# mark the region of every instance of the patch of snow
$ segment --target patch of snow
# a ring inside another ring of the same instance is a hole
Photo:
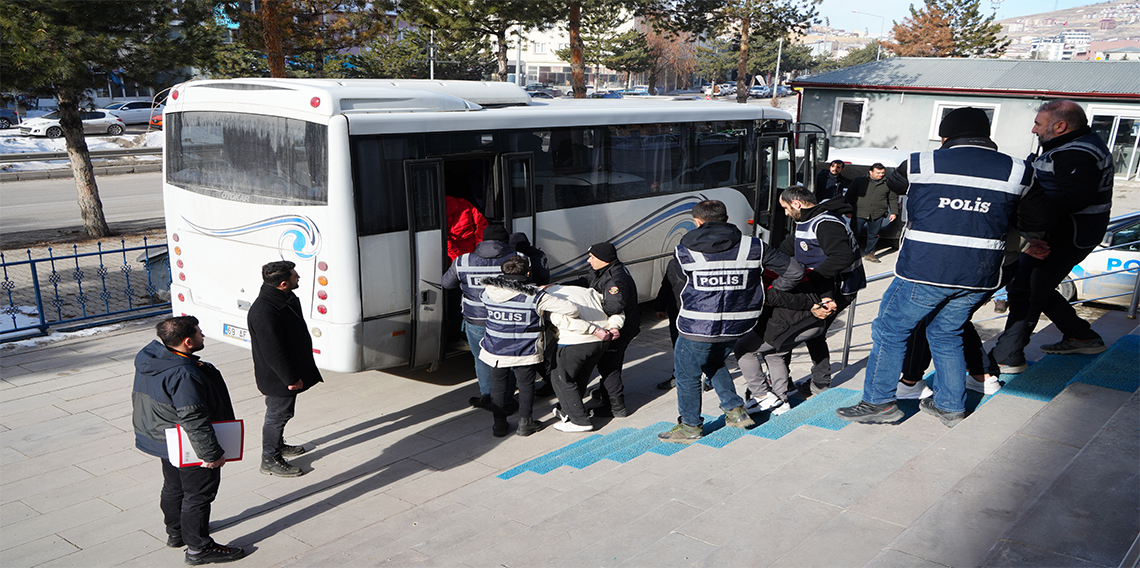
[[[4,350],[31,347],[47,344],[74,338],[87,337],[121,329],[123,324],[114,324],[68,332],[49,332],[47,336],[32,337],[27,339],[10,341],[0,345],[0,349]],[[33,333],[37,333],[37,329],[23,332],[0,334],[16,336]]]

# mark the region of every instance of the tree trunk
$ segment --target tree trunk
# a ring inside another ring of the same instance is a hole
[[[285,56],[280,33],[278,10],[278,0],[263,0],[261,15],[263,31],[263,37],[271,78],[286,78]]]
[[[508,61],[509,47],[507,43],[507,30],[504,28],[499,30],[496,36],[498,44],[497,54],[498,64],[498,72],[497,74],[499,82],[506,82],[508,77]]]
[[[580,32],[581,24],[581,6],[579,2],[572,2],[569,9],[568,27],[571,55],[572,87],[574,94],[574,98],[586,98],[585,80],[584,47]]]
[[[747,64],[749,55],[749,45],[751,10],[750,1],[745,5],[745,10],[741,22],[740,57],[738,64],[738,72],[736,98],[738,103],[746,104],[748,99],[748,92],[745,78],[747,75]]]
[[[112,234],[106,222],[85,139],[78,106],[78,92],[69,89],[58,92],[60,118],[60,124],[65,140],[66,148],[77,189],[78,201],[85,234],[91,237],[106,237]]]

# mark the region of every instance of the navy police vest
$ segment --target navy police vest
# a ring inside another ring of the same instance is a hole
[[[742,236],[740,243],[731,249],[717,253],[700,253],[678,244],[676,251],[676,257],[687,281],[679,296],[681,305],[677,321],[678,330],[683,334],[728,340],[738,337],[751,330],[761,312],[764,296],[762,273],[763,242],[751,237]]]
[[[1018,202],[1032,183],[1033,171],[1028,163],[987,148],[976,146],[955,146],[950,148],[912,154],[909,159],[908,222],[896,265],[896,276],[912,282],[957,288],[980,290],[996,289],[999,282],[1006,243],[1005,236]]]
[[[851,265],[839,273],[837,277],[839,281],[841,293],[845,295],[851,295],[866,287],[866,277],[864,268],[862,264],[862,255],[855,238],[847,224],[832,213],[824,212],[805,222],[796,223],[795,230],[795,260],[807,269],[814,269],[823,263],[827,258],[819,243],[817,232],[820,223],[827,222],[837,223],[845,229],[852,252],[855,259]]]
[[[1045,152],[1032,162],[1038,181],[1048,194],[1057,191],[1057,178],[1054,169],[1053,154],[1063,151],[1078,150],[1091,154],[1095,158],[1100,169],[1099,178],[1086,180],[1089,185],[1089,191],[1096,191],[1096,198],[1093,204],[1083,210],[1071,212],[1074,234],[1074,246],[1085,249],[1093,248],[1099,244],[1103,238],[1110,219],[1110,210],[1115,172],[1110,151],[1098,134],[1090,133]]]
[[[487,316],[486,310],[481,299],[484,288],[482,282],[484,278],[497,276],[501,275],[501,265],[508,259],[518,253],[513,253],[497,258],[485,258],[474,253],[466,253],[456,259],[456,272],[463,295],[462,302],[462,311],[464,318],[474,325],[482,326]]]
[[[513,357],[531,356],[537,354],[537,342],[542,331],[542,319],[537,309],[538,302],[544,292],[540,291],[534,295],[520,293],[505,301],[495,302],[484,292],[481,297],[487,314],[485,335],[480,344],[482,349],[496,356],[504,357],[508,356]]]

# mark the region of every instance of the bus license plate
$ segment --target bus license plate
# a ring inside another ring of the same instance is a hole
[[[226,336],[238,339],[244,341],[249,341],[249,331],[246,329],[229,324],[223,324],[223,334]]]

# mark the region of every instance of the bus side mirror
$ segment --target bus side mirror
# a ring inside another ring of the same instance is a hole
[[[829,138],[825,137],[815,139],[815,141],[817,161],[820,162],[828,162],[829,146]]]

